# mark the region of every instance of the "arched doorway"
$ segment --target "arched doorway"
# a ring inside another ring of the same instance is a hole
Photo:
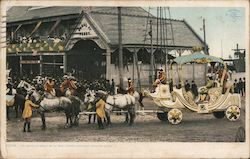
[[[107,51],[105,49],[101,49],[94,41],[90,40],[79,40],[67,54],[67,64],[68,62],[67,68],[68,72],[70,72],[80,79],[85,79],[90,80],[102,78],[105,78],[106,70],[106,57],[104,53]]]

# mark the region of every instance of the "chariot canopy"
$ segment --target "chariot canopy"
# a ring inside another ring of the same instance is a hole
[[[209,63],[214,62],[223,63],[223,60],[214,56],[210,56],[202,53],[200,52],[196,52],[190,55],[187,55],[175,58],[174,61],[176,63],[180,65],[182,65],[188,63]]]

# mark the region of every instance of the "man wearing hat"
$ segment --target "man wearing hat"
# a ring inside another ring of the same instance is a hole
[[[55,82],[50,76],[44,85],[44,88],[45,92],[51,94],[53,96],[57,95],[55,93],[54,84],[55,86]]]
[[[131,95],[133,95],[135,91],[134,85],[132,80],[130,79],[132,78],[128,78],[128,86],[127,93]]]
[[[155,80],[154,85],[156,86],[161,83],[162,84],[166,84],[166,74],[163,70],[162,67],[159,72],[158,79]]]
[[[25,121],[24,120],[23,132],[26,132],[26,126],[27,128],[27,132],[31,132],[30,128],[32,113],[32,109],[35,108],[39,108],[39,105],[33,103],[34,99],[34,97],[30,96],[27,97],[29,98],[25,101],[24,108],[22,116]]]
[[[159,77],[160,83],[165,84],[166,84],[166,73],[162,70],[164,69],[160,69],[159,73]]]
[[[68,87],[69,80],[67,75],[64,75],[63,78],[63,82],[60,86],[60,89],[63,94],[65,94],[66,90]]]
[[[205,87],[204,86],[202,90],[201,88],[200,95],[200,100],[201,102],[209,99],[208,93],[209,89],[212,89],[210,88],[214,87],[214,80],[213,80],[211,75],[208,75],[207,78],[207,83]]]
[[[77,87],[76,85],[77,83],[75,77],[71,76],[69,78],[68,87],[71,93],[71,95],[75,95]]]

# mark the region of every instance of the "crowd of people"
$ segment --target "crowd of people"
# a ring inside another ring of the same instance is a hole
[[[24,36],[20,36],[16,38],[11,39],[11,38],[7,40],[8,43],[13,44],[26,44],[31,43],[29,44],[36,43],[43,43],[47,42],[48,43],[52,42],[55,43],[62,42],[66,40],[67,36],[68,35],[64,34],[61,36],[48,36],[44,38],[43,38],[39,36],[30,36],[28,37]]]
[[[234,82],[234,92],[237,93],[241,94],[241,96],[244,96],[246,92],[245,93],[246,89],[246,82],[245,77],[241,78],[237,79],[239,80],[235,79]]]

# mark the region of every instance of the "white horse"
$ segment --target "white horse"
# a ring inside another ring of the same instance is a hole
[[[106,102],[105,107],[105,113],[107,121],[107,124],[110,125],[111,123],[110,119],[110,115],[112,111],[114,108],[118,108],[124,110],[128,110],[128,114],[130,119],[129,122],[130,126],[131,125],[134,123],[135,115],[135,101],[136,101],[135,97],[129,94],[120,94],[114,95],[112,96],[103,91],[98,91],[91,95],[90,92],[85,98],[85,102],[93,101],[99,101],[97,100],[102,99]],[[104,126],[103,125],[102,122],[98,116],[98,124],[100,128]]]
[[[24,88],[27,92],[32,90],[36,90],[34,89],[36,88],[27,82],[23,80],[21,80],[17,87],[18,88]]]
[[[61,110],[65,112],[66,118],[67,119],[66,123],[66,127],[71,126],[72,126],[72,115],[74,118],[74,125],[78,125],[78,115],[81,110],[81,106],[82,108],[84,105],[82,101],[77,97],[72,96],[70,97],[60,97],[48,98],[44,97],[44,93],[42,96],[37,90],[33,89],[34,87],[24,81],[22,81],[23,85],[19,83],[19,87],[23,86],[26,90],[27,92],[27,96],[32,96],[37,104],[38,102],[40,106],[38,109],[38,111],[41,115],[42,123],[42,129],[44,129],[46,128],[45,117],[45,112],[61,111],[59,110]],[[27,86],[29,87],[25,87],[25,85]]]
[[[96,111],[95,106],[96,101],[97,103],[95,96],[96,95],[94,90],[90,90],[88,89],[87,88],[86,93],[84,96],[84,102],[86,106],[86,110],[88,111],[92,111],[92,112]],[[88,117],[89,117],[88,122],[88,124],[92,124],[91,123],[92,114],[89,114]],[[94,114],[93,117],[94,117],[93,121],[95,124],[96,118],[96,114]]]

